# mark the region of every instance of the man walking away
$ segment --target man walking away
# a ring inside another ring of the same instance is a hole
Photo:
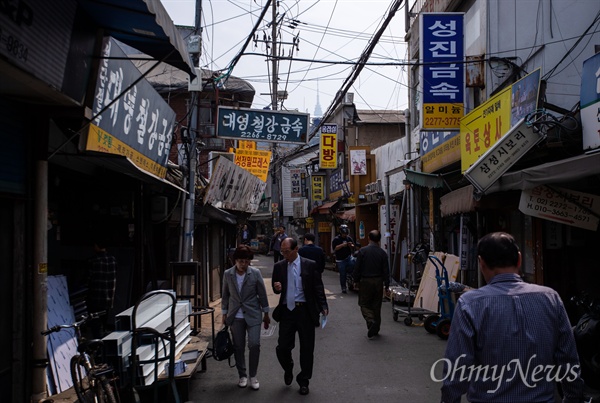
[[[487,285],[463,294],[457,302],[453,318],[444,361],[444,372],[441,401],[447,403],[458,403],[465,392],[469,402],[554,402],[555,385],[560,381],[564,395],[563,402],[583,402],[583,382],[580,376],[580,367],[573,334],[564,306],[557,292],[547,287],[525,283],[519,275],[522,257],[514,237],[504,232],[495,232],[484,236],[478,243],[477,249],[479,266]],[[460,374],[462,370],[466,368],[470,368],[470,376]]]
[[[321,274],[323,273],[325,266],[325,254],[322,248],[314,244],[315,239],[315,235],[311,233],[306,233],[304,236],[304,246],[299,249],[298,254],[303,257],[314,261],[317,263],[318,269]]]
[[[359,294],[358,303],[368,328],[367,337],[370,339],[379,334],[381,322],[381,313],[383,293],[383,286],[387,290],[389,286],[389,270],[388,255],[379,245],[382,236],[378,230],[372,230],[369,234],[369,244],[359,250],[353,274],[355,280],[359,285]]]

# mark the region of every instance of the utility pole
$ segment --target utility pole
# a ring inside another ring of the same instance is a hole
[[[278,99],[277,95],[278,91],[278,67],[277,54],[278,50],[277,43],[277,1],[272,1],[272,24],[271,28],[272,30],[272,88],[271,92],[272,106],[272,110],[278,110]]]

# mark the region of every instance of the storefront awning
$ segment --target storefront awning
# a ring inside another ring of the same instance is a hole
[[[432,174],[414,171],[409,169],[404,169],[406,180],[415,185],[423,187],[432,188],[444,188],[444,181],[440,174]]]
[[[330,209],[335,206],[338,202],[337,200],[333,201],[324,203],[320,206],[315,207],[311,210],[310,215],[317,214],[328,214]]]
[[[196,211],[198,211],[201,217],[198,218],[198,222],[207,222],[210,220],[202,220],[202,217],[223,222],[228,224],[235,225],[237,224],[237,216],[224,210],[218,208],[209,204],[205,204],[201,206],[196,206]]]
[[[195,70],[185,43],[160,0],[105,0],[101,1],[89,0],[78,0],[79,4],[96,24],[104,29],[106,34],[146,54],[186,72],[195,78]]]
[[[167,180],[161,178],[138,167],[128,158],[124,156],[108,154],[56,154],[51,161],[56,164],[71,169],[92,174],[97,173],[98,169],[106,169],[118,173],[124,174],[149,184],[161,186],[168,186],[178,191],[187,193],[186,190]]]
[[[514,172],[504,174],[504,175],[484,193],[488,194],[501,191],[531,189],[539,185],[545,185],[561,183],[567,183],[581,179],[589,176],[600,175],[600,152],[589,155],[585,154],[570,158],[544,164]]]
[[[340,212],[336,215],[341,219],[350,222],[355,222],[356,218],[356,210],[357,209],[353,208],[342,212]]]
[[[444,217],[455,214],[466,213],[474,211],[478,203],[473,197],[474,187],[469,185],[448,193],[440,198],[440,206],[441,216]]]

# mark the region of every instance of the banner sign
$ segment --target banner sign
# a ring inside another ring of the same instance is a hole
[[[396,245],[397,231],[400,231],[399,225],[400,221],[400,206],[396,204],[391,204],[390,207],[391,216],[390,217],[390,228],[387,228],[387,209],[386,205],[379,205],[379,215],[380,219],[379,228],[381,233],[384,234],[384,237],[389,237],[391,240],[391,253],[396,253]],[[381,246],[385,251],[389,254],[387,241],[382,241]]]
[[[460,127],[461,167],[463,173],[488,150],[520,120],[536,109],[539,89],[540,75],[541,70],[537,69],[511,86],[506,88],[485,102],[461,119]]]
[[[302,197],[302,177],[303,169],[290,169],[291,187],[291,191],[290,198],[298,198]]]
[[[324,185],[324,177],[322,176],[313,176],[311,177],[312,185],[312,200],[315,201],[320,200],[324,200],[325,198]]]
[[[268,172],[271,158],[271,152],[267,151],[252,149],[243,149],[239,148],[235,150],[234,162],[235,164],[245,169],[265,182],[267,181]]]
[[[591,150],[600,147],[600,73],[600,53],[599,53],[584,61],[583,65],[580,98],[582,128],[583,134],[583,150]]]
[[[547,220],[590,230],[595,231],[598,229],[600,210],[600,196],[579,192],[561,188],[552,188],[542,185],[531,189],[527,189],[522,191],[519,205],[519,209],[522,213]]]
[[[420,27],[421,53],[423,62],[422,71],[422,87],[423,101],[421,126],[422,130],[451,130],[460,128],[460,120],[464,114],[464,87],[465,83],[464,54],[464,13],[421,13],[422,18]]]
[[[121,93],[140,77],[140,73],[113,39],[106,38],[103,44],[102,57],[97,80],[92,114],[94,118],[89,126],[84,150],[101,152],[126,156],[140,168],[162,178],[166,176],[166,167],[172,140],[176,114],[164,100],[144,78],[132,87],[121,97]]]
[[[367,175],[366,154],[366,150],[350,150],[351,175]]]
[[[527,126],[523,118],[519,123],[498,142],[491,147],[481,158],[466,171],[464,175],[473,185],[478,192],[483,194],[491,186],[513,165],[528,151],[544,138],[543,136],[535,132],[532,128]]]
[[[299,144],[307,144],[309,125],[309,114],[299,113],[293,113],[285,111],[254,110],[254,109],[219,106],[218,109],[217,132],[217,137],[224,138],[282,143]]]
[[[337,124],[325,124],[321,126],[320,139],[320,150],[319,154],[320,158],[319,164],[321,169],[337,169]]]
[[[246,170],[236,165],[228,159],[221,156],[214,167],[210,182],[203,199],[205,204],[210,204],[218,208],[222,208],[251,213],[255,213],[259,206],[266,183]]]

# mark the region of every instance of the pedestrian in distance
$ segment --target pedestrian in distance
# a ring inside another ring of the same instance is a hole
[[[232,340],[234,347],[234,356],[239,377],[238,386],[244,388],[249,384],[253,390],[258,390],[260,385],[257,376],[260,353],[261,322],[267,329],[270,323],[268,298],[263,278],[259,269],[249,265],[254,256],[250,248],[246,245],[239,245],[232,256],[236,264],[224,272],[222,292],[222,323],[231,328]],[[248,338],[249,362],[249,373],[246,367],[245,352],[246,334]],[[250,381],[247,380],[250,374]]]
[[[370,339],[379,334],[381,323],[381,312],[384,287],[388,290],[390,280],[388,254],[380,247],[381,233],[377,230],[373,230],[368,234],[369,244],[365,247],[361,248],[357,254],[356,263],[353,273],[355,282],[359,284],[358,301],[362,315],[366,322],[368,331],[366,336]]]
[[[299,393],[306,396],[309,392],[309,382],[312,376],[314,358],[315,330],[320,324],[319,315],[328,315],[328,305],[326,299],[321,275],[315,262],[298,255],[298,245],[296,240],[292,238],[285,238],[281,245],[281,252],[286,259],[275,264],[272,276],[272,285],[274,293],[280,295],[278,305],[273,314],[274,319],[279,322],[279,329],[278,344],[276,348],[276,355],[279,362],[284,371],[284,383],[289,386],[293,380],[293,366],[292,351],[295,345],[295,336],[297,332],[300,345],[300,371],[295,378],[300,387]]]
[[[241,244],[250,246],[251,242],[251,233],[249,229],[247,224],[244,224],[240,232],[240,238]]]
[[[306,233],[304,236],[304,245],[299,249],[298,254],[302,257],[315,261],[317,265],[319,272],[322,274],[325,268],[325,253],[321,247],[314,244],[315,240],[315,235],[311,233]]]
[[[525,283],[520,276],[522,257],[514,237],[506,232],[495,232],[486,235],[479,240],[477,247],[479,268],[487,284],[479,289],[466,292],[457,301],[445,355],[441,401],[447,403],[460,402],[462,395],[466,393],[469,402],[554,402],[556,382],[560,382],[564,395],[563,402],[583,402],[583,382],[580,376],[580,366],[572,329],[563,304],[557,292],[547,287]]]
[[[89,322],[90,329],[93,338],[98,339],[102,338],[113,329],[108,324],[108,317],[114,305],[117,277],[117,271],[118,267],[116,258],[107,251],[106,235],[97,235],[93,245],[95,255],[88,261],[88,295],[86,303],[88,312],[93,313],[104,312],[99,318],[93,319]]]
[[[284,258],[280,252],[281,246],[281,242],[288,236],[285,232],[285,226],[279,226],[271,241],[270,246],[270,250],[273,251],[274,263],[276,263]]]
[[[343,224],[339,228],[339,233],[332,241],[332,252],[334,253],[336,261],[336,266],[339,272],[340,282],[342,293],[347,293],[347,273],[352,271],[354,266],[354,260],[353,253],[355,248],[353,239],[349,235],[349,229],[347,225]]]

